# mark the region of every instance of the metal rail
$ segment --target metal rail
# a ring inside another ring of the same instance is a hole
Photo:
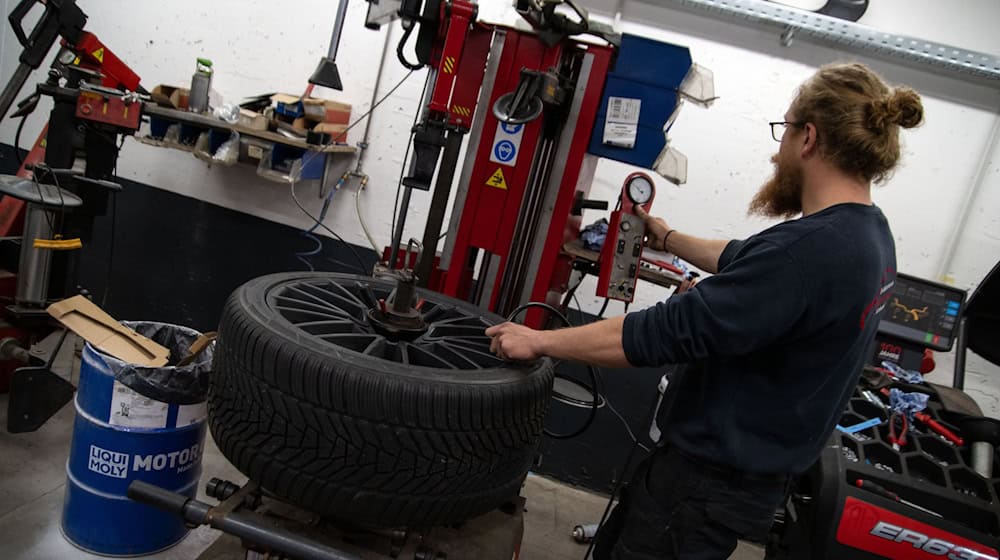
[[[761,0],[637,0],[641,3],[663,7],[681,8],[690,12],[724,17],[735,21],[781,28],[783,44],[789,44],[793,36],[802,36],[849,51],[878,57],[894,62],[902,62],[923,70],[945,70],[955,77],[981,85],[1000,86],[1000,57],[913,37],[880,31],[871,27],[829,16]]]

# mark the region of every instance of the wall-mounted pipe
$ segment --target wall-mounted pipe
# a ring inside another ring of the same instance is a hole
[[[879,57],[893,62],[904,63],[929,71],[947,71],[955,77],[981,85],[1000,86],[1000,57],[922,39],[880,31],[871,27],[841,19],[761,0],[636,0],[646,4],[679,8],[695,13],[719,16],[732,21],[775,27],[794,36],[804,37],[832,45],[843,50]]]

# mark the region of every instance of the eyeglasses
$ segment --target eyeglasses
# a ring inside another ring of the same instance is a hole
[[[778,142],[781,142],[783,134],[788,126],[793,126],[800,127],[804,125],[804,122],[779,121],[769,123],[773,139]]]

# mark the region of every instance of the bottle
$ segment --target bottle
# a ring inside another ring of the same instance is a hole
[[[211,60],[204,58],[197,58],[196,72],[192,75],[192,80],[189,99],[189,111],[199,113],[203,113],[207,111],[209,107],[209,93],[213,72]]]

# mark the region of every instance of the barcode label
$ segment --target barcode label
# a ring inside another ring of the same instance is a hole
[[[634,125],[639,123],[639,117],[641,106],[641,99],[626,98],[618,97],[610,97],[608,106],[607,117],[606,121],[626,124],[630,124]]]

